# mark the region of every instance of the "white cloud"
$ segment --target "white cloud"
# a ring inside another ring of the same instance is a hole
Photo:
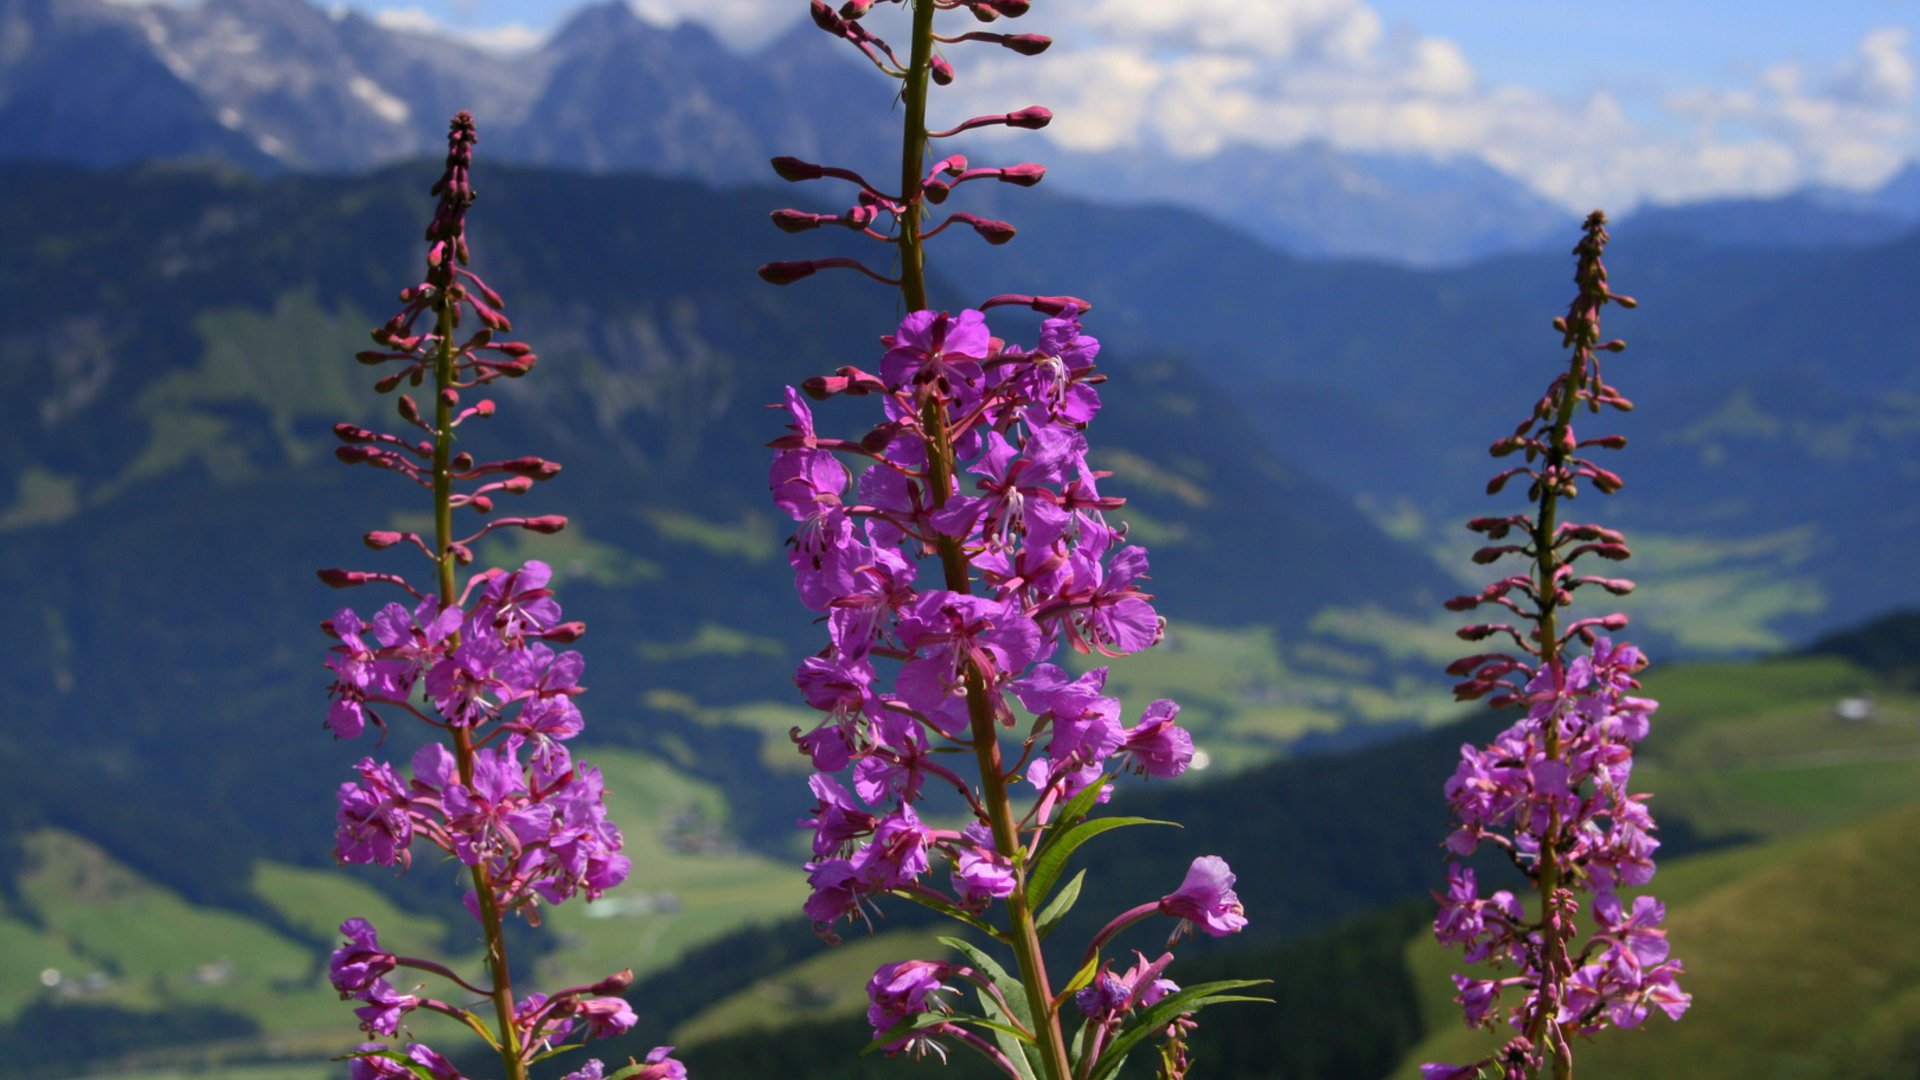
[[[1746,88],[1681,90],[1660,101],[1674,131],[1639,122],[1611,95],[1600,90],[1572,100],[1522,86],[1485,84],[1462,49],[1451,40],[1387,25],[1363,0],[1091,0],[1035,11],[1034,28],[1055,35],[1057,46],[1039,61],[973,50],[957,57],[968,106],[981,113],[1038,102],[1056,110],[1053,139],[1076,150],[1158,146],[1184,155],[1208,155],[1233,142],[1283,146],[1316,139],[1351,150],[1476,156],[1574,209],[1721,195],[1775,193],[1813,181],[1861,188],[1877,182],[1920,149],[1914,98],[1920,83],[1907,31],[1891,26],[1868,32],[1844,62],[1821,72],[1786,62],[1767,68]]]
[[[1693,130],[1679,158],[1691,165],[1651,191],[1656,198],[1668,200],[1727,190],[1772,194],[1811,182],[1859,188],[1880,180],[1920,149],[1920,119],[1914,107],[1920,76],[1908,51],[1909,33],[1902,27],[1883,27],[1864,34],[1854,53],[1830,72],[1814,72],[1797,63],[1779,63],[1763,71],[1751,87],[1728,91],[1694,90],[1669,95],[1664,104],[1671,113],[1691,121]]]
[[[374,13],[370,16],[376,24],[392,30],[453,39],[492,52],[506,54],[530,51],[539,47],[546,39],[546,33],[518,22],[483,27],[449,26],[423,7],[389,8]]]
[[[721,40],[738,49],[752,49],[777,37],[805,15],[806,5],[795,0],[627,0],[630,8],[641,18],[656,25],[669,26],[691,20],[707,25]]]

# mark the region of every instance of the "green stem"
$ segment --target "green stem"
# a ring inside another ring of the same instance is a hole
[[[452,455],[454,404],[449,393],[455,380],[453,305],[446,297],[444,287],[436,306],[439,343],[435,364],[435,408],[433,472],[435,545],[442,605],[454,604],[458,596],[452,540]],[[483,863],[469,868],[481,911],[487,960],[500,1036],[498,1047],[508,1080],[527,1080],[519,1038],[513,1022],[514,1003],[502,923],[490,876]],[[458,771],[463,783],[472,784],[475,753],[469,729],[456,726],[453,731]]]
[[[1536,554],[1537,627],[1542,670],[1553,671],[1561,662],[1556,615],[1560,564],[1555,542],[1557,530],[1558,479],[1571,453],[1565,448],[1565,439],[1589,361],[1588,329],[1577,328],[1583,337],[1577,341],[1549,432],[1544,472],[1556,482],[1542,486],[1533,540]],[[1558,853],[1550,839],[1558,835],[1561,824],[1557,808],[1551,812],[1547,843],[1542,844],[1538,875],[1543,936],[1542,977],[1560,983],[1571,973],[1558,970],[1565,947],[1566,926],[1554,916],[1554,896],[1561,886]],[[1551,1018],[1547,998],[1542,994],[1541,1004],[1525,1029],[1528,1039],[1538,1048]],[[1560,735],[1557,714],[1549,717],[1544,729],[1544,750],[1548,761],[1561,760]],[[1561,1038],[1551,1050],[1554,1080],[1571,1080],[1573,1064]]]
[[[964,675],[970,730],[981,776],[982,796],[998,852],[1015,868],[1015,887],[1008,900],[1011,942],[1034,1020],[1034,1032],[1041,1054],[1046,1080],[1072,1080],[1072,1072],[1041,949],[1036,921],[1027,896],[1026,872],[1018,827],[1005,781],[993,692],[980,668],[970,662]],[[912,44],[903,93],[904,111],[900,192],[902,204],[897,236],[902,297],[908,311],[928,310],[921,212],[927,138],[926,111],[930,79],[935,5],[932,0],[913,0]],[[929,438],[929,482],[935,507],[944,506],[956,467],[945,410],[930,397],[922,409],[923,426]],[[960,594],[972,593],[969,564],[959,539],[941,536],[937,546],[947,589]]]
[[[902,206],[896,241],[900,252],[900,277],[902,294],[908,312],[929,309],[925,280],[925,254],[920,232],[922,224],[922,194],[927,138],[926,112],[930,80],[935,4],[930,0],[913,0],[912,44],[902,97],[905,107],[900,194]]]

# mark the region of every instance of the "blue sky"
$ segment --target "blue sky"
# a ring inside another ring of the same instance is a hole
[[[967,85],[1003,97],[1029,95],[1060,113],[1054,136],[1087,149],[1154,144],[1179,153],[1207,154],[1232,141],[1287,143],[1316,138],[1354,149],[1479,156],[1568,205],[1674,200],[1724,194],[1772,194],[1810,183],[1869,187],[1920,154],[1920,0],[1856,0],[1818,4],[1795,0],[1587,0],[1039,0],[1021,28],[1054,34],[1060,43],[1040,61],[988,56]],[[574,5],[533,0],[351,0],[361,10],[467,32],[549,31]],[[632,0],[656,22],[694,17],[746,47],[804,17],[806,0]]]

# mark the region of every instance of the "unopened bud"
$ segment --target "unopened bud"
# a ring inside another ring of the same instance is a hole
[[[562,515],[546,515],[527,519],[522,524],[523,528],[542,534],[553,534],[562,531],[568,523],[568,519]]]
[[[772,168],[780,178],[791,182],[820,179],[824,174],[824,170],[821,166],[803,161],[792,156],[782,156],[771,159]]]
[[[1032,163],[1025,163],[1001,169],[998,177],[1000,181],[1024,187],[1030,187],[1038,183],[1044,178],[1046,171],[1044,166]]]
[[[846,22],[823,0],[811,0],[810,13],[815,24],[822,30],[839,37],[845,37],[847,29]]]
[[[782,261],[769,263],[760,267],[757,272],[763,280],[776,285],[786,285],[810,276],[817,271],[816,263],[809,261]]]
[[[364,537],[364,542],[370,549],[381,550],[393,546],[402,540],[402,534],[396,531],[381,530],[368,532]]]
[[[1009,127],[1032,130],[1046,127],[1051,121],[1053,115],[1049,109],[1038,105],[1027,107],[1007,115],[1006,123]]]
[[[797,233],[815,229],[825,222],[833,219],[827,216],[794,209],[780,209],[772,212],[770,216],[774,225],[786,233]]]
[[[634,974],[630,968],[604,978],[590,988],[589,992],[596,995],[608,996],[621,994],[633,984]]]
[[[954,80],[954,70],[950,62],[940,55],[932,55],[929,61],[929,70],[932,81],[937,85],[942,86],[950,85]]]

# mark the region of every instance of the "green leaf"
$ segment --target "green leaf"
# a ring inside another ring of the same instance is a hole
[[[951,1015],[935,1012],[924,1012],[913,1016],[904,1018],[881,1033],[871,1042],[859,1052],[859,1056],[865,1056],[918,1031],[955,1021]]]
[[[905,891],[891,893],[958,920],[986,934],[995,940],[1004,942],[1009,939],[1003,932],[978,916],[955,905],[938,896]]]
[[[962,955],[999,990],[1012,1014],[1008,1019],[1030,1031],[1035,1027],[1023,984],[1012,976],[988,954],[962,938],[940,937],[940,942]],[[1034,1080],[1041,1070],[1037,1047],[1027,1036],[1017,1034],[1010,1036],[996,1031],[995,1038],[1000,1050],[1021,1069],[1027,1080]],[[984,1013],[997,1019],[1002,1015],[999,1003],[983,990],[977,990]]]
[[[388,1049],[377,1051],[363,1051],[340,1056],[331,1060],[342,1061],[363,1058],[380,1058],[396,1062],[422,1080],[437,1080],[432,1072],[423,1065],[397,1050]]]
[[[1022,982],[1012,976],[992,957],[971,943],[957,937],[939,937],[940,942],[965,956],[973,966],[989,979],[1006,999],[1016,1022],[1031,1029],[1033,1024],[1032,1015]]]
[[[537,1063],[567,1052],[584,1047],[584,1043],[568,1044],[553,1048],[531,1059],[530,1063]]]
[[[1084,820],[1095,804],[1101,791],[1108,782],[1109,774],[1103,774],[1098,781],[1090,784],[1058,810],[1043,839],[1036,854],[1043,853],[1054,841],[1059,834]]]
[[[1079,896],[1086,872],[1083,868],[1068,883],[1037,917],[1036,929],[1039,938],[1046,938],[1071,909]]]
[[[1070,994],[1090,985],[1099,967],[1099,956],[1096,954],[1089,957],[1064,988],[1060,991],[1061,995]]]
[[[1255,1002],[1272,1003],[1271,999],[1225,993],[1227,991],[1268,984],[1272,980],[1223,980],[1203,984],[1182,990],[1163,999],[1128,1022],[1104,1052],[1089,1075],[1088,1080],[1105,1080],[1116,1072],[1123,1060],[1140,1042],[1161,1030],[1182,1014],[1196,1012],[1208,1005],[1225,1002]]]
[[[1043,901],[1064,868],[1067,858],[1081,845],[1095,836],[1112,829],[1143,824],[1171,825],[1178,828],[1177,823],[1137,817],[1107,817],[1080,822],[1053,837],[1042,848],[1027,879],[1027,897],[1030,906],[1037,906]]]
[[[952,1023],[974,1026],[992,1030],[998,1035],[1003,1035],[1020,1043],[1034,1043],[1033,1039],[1022,1030],[1002,1021],[985,1017],[963,1016],[950,1017]],[[999,1012],[997,1004],[989,997],[984,1000],[990,1011]]]
[[[644,1062],[635,1062],[606,1077],[605,1080],[628,1080],[639,1075],[650,1066]]]

